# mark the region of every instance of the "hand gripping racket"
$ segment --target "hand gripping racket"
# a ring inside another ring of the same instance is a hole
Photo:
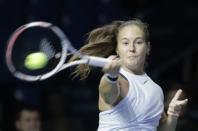
[[[33,22],[21,26],[14,31],[9,40],[6,50],[6,63],[9,70],[16,78],[27,81],[35,81],[44,80],[69,67],[74,66],[80,64],[87,64],[98,67],[102,67],[109,61],[108,59],[92,56],[84,55],[73,47],[69,40],[62,30],[56,26],[50,23],[41,21]],[[25,67],[24,62],[26,57],[30,54],[36,52],[41,52],[46,54],[48,61],[46,66],[40,69],[34,70],[30,70]],[[71,55],[76,55],[81,59],[68,63],[67,57]]]

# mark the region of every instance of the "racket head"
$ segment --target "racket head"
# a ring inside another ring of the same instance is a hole
[[[16,78],[27,81],[34,81],[43,80],[48,78],[56,73],[61,68],[65,61],[66,60],[68,51],[73,52],[75,51],[71,45],[71,44],[61,29],[54,25],[50,23],[42,21],[35,21],[37,22],[33,22],[23,25],[16,29],[10,37],[8,41],[7,47],[6,50],[6,63],[9,70]],[[46,66],[43,68],[36,70],[30,70],[24,65],[25,59],[28,55],[36,52],[41,52],[46,54],[48,58],[48,62]]]

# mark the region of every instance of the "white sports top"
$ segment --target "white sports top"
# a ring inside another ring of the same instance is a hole
[[[111,109],[106,111],[100,112],[99,117],[99,124],[98,131],[156,131],[162,113],[164,109],[164,96],[162,90],[159,85],[152,81],[150,77],[146,74],[140,75],[135,75],[128,72],[121,68],[120,73],[127,79],[129,83],[129,89],[127,95],[116,105]]]

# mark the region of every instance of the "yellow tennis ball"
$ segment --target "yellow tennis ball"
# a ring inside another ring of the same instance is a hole
[[[28,55],[25,59],[25,60],[24,64],[27,69],[32,70],[36,70],[44,68],[47,64],[48,62],[48,58],[46,54],[42,52],[35,52],[37,53],[32,53]]]

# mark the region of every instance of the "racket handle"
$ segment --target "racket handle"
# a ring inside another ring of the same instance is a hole
[[[98,67],[104,67],[106,63],[107,64],[109,61],[110,63],[110,60],[105,58],[97,57],[93,56],[89,56],[87,64]]]

